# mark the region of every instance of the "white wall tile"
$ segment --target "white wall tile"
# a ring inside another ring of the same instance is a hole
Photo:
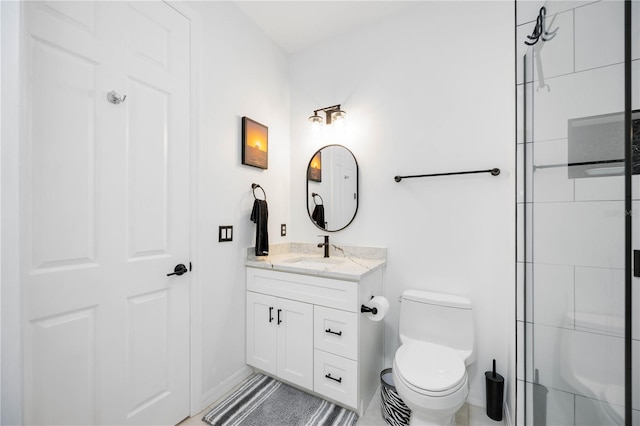
[[[568,128],[567,121],[572,118],[586,117],[622,111],[624,106],[624,70],[622,65],[616,65],[544,80],[546,87],[540,87],[539,83],[534,83],[533,102],[534,125],[533,134],[534,141],[557,139],[565,139],[568,135]]]
[[[625,274],[623,269],[575,267],[575,309],[576,329],[598,327],[602,333],[617,335],[624,335]],[[599,325],[590,325],[597,321]]]
[[[575,191],[576,201],[624,200],[624,191],[625,189],[624,176],[603,176],[601,177],[594,177],[575,179]],[[636,175],[632,177],[632,199],[640,199],[640,176]]]
[[[574,179],[569,179],[567,167],[537,168],[536,166],[567,164],[568,159],[567,139],[559,139],[536,142],[530,145],[531,147],[527,153],[528,169],[527,182],[529,187],[527,192],[532,193],[533,199],[529,197],[528,201],[539,202],[566,201],[574,201]],[[534,170],[532,174],[529,170]]]
[[[575,426],[574,417],[574,395],[570,393],[539,385],[527,383],[527,425],[571,426]]]
[[[610,404],[606,402],[579,396],[576,396],[575,405],[575,424],[583,426],[619,425],[624,424],[624,405]]]
[[[575,61],[576,71],[580,71],[624,62],[624,1],[601,1],[575,9]]]
[[[528,382],[540,383],[546,387],[561,390],[568,392],[573,392],[574,388],[565,381],[561,373],[562,361],[562,355],[561,351],[563,339],[568,333],[573,333],[573,330],[536,324],[526,323],[526,336],[527,340],[526,355],[526,363],[527,367],[526,376]]]
[[[524,303],[525,299],[524,295],[525,277],[525,263],[521,262],[517,262],[516,269],[516,295],[517,299],[516,314],[516,321],[523,321],[524,319],[525,307]]]
[[[517,210],[517,262],[524,262],[526,257],[526,261],[530,262],[532,258],[532,248],[533,248],[531,236],[531,228],[533,207],[531,203],[517,203]],[[524,238],[526,234],[527,238]]]
[[[606,390],[612,390],[611,387],[624,387],[624,338],[580,331],[567,330],[562,337],[561,357],[559,370],[565,382],[569,385],[572,392],[593,399],[603,399]]]
[[[522,84],[517,86],[517,109],[516,140],[517,143],[531,142],[533,134],[533,123],[532,119],[533,109],[533,84]]]
[[[527,302],[529,309],[533,311],[532,319],[527,314],[527,320],[539,324],[560,327],[573,327],[570,314],[574,312],[574,267],[565,265],[555,265],[534,263],[527,271],[529,275],[527,280],[528,294]]]
[[[516,21],[517,25],[519,25],[530,22],[535,22],[538,16],[540,8],[545,5],[545,1],[541,0],[533,0],[531,1],[522,1],[516,2]]]
[[[631,34],[632,42],[632,59],[640,59],[640,3],[636,1],[632,1],[632,36]]]
[[[640,60],[632,60],[632,110],[640,109]]]
[[[638,278],[633,277],[632,280],[632,338],[636,340],[640,340],[640,297],[639,295],[640,291],[638,283]],[[637,390],[640,392],[640,389]]]
[[[516,419],[515,424],[518,426],[525,426],[525,416],[524,418],[525,410],[525,382],[522,380],[517,380],[517,395],[516,404],[517,408],[516,413]]]
[[[525,323],[521,321],[517,321],[517,370],[516,375],[517,379],[524,380],[525,376],[525,347],[526,349],[525,340]]]
[[[637,410],[640,409],[640,341],[636,340],[632,340],[632,360],[633,358],[632,371],[633,375],[632,382],[632,396],[633,398],[632,407]]]
[[[538,263],[558,264],[612,268],[624,268],[624,247],[621,243],[624,239],[624,206],[622,202],[608,201],[604,202],[561,203],[534,203],[533,212],[533,220],[534,258]]]

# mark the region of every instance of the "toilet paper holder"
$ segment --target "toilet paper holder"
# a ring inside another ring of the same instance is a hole
[[[378,313],[378,309],[376,307],[372,308],[362,304],[361,307],[361,313],[367,313],[371,312],[374,316],[375,315]],[[371,295],[370,300],[371,300],[375,297]]]
[[[363,304],[362,306],[361,304],[361,313],[367,313],[371,312],[374,316],[375,315],[378,313],[378,309],[376,307],[372,308],[367,306]]]

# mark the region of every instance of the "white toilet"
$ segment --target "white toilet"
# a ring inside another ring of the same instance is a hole
[[[406,290],[402,296],[399,326],[401,346],[396,352],[393,364],[393,377],[397,392],[405,403],[412,410],[410,425],[455,425],[455,414],[464,403],[469,393],[469,387],[466,367],[475,361],[473,320],[471,301],[459,296],[415,290]]]

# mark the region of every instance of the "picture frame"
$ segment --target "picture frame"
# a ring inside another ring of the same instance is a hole
[[[308,180],[316,182],[322,182],[322,164],[321,153],[322,152],[318,151],[311,160],[309,164],[308,171]]]
[[[268,127],[245,116],[242,119],[242,164],[262,169],[268,169]]]

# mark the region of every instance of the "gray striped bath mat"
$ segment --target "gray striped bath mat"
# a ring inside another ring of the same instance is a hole
[[[262,374],[255,374],[247,379],[239,388],[204,416],[203,421],[213,426],[353,426],[359,417],[353,412],[306,393]]]

